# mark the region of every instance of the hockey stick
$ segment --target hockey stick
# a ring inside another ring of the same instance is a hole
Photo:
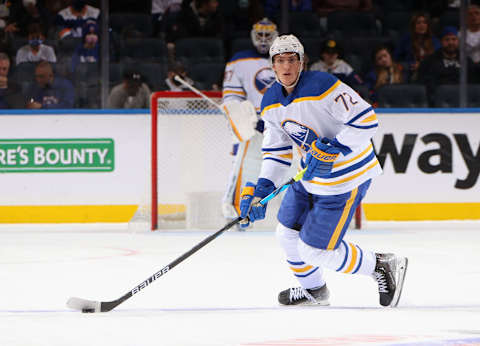
[[[87,313],[106,312],[110,311],[148,286],[179,264],[225,232],[226,231],[243,220],[243,218],[238,217],[213,234],[209,236],[179,257],[148,278],[128,292],[116,300],[106,302],[89,300],[76,297],[69,298],[67,302],[67,307]],[[257,203],[261,205],[264,205],[283,191],[289,186],[302,178],[307,168],[305,168],[288,181],[258,202]]]
[[[196,88],[195,87],[184,80],[178,75],[174,75],[174,79],[191,90],[195,93],[200,96],[215,107],[219,109],[224,116],[228,119],[227,115],[225,113],[224,109],[218,104],[206,95],[201,91]]]

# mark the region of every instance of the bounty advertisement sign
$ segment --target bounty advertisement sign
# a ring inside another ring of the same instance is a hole
[[[87,139],[0,139],[0,173],[55,172],[110,172],[114,170],[114,141],[110,138],[91,138]]]

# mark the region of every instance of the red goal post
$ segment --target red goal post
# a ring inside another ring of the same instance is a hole
[[[232,143],[232,136],[225,118],[219,109],[195,93],[188,91],[177,92],[162,91],[151,94],[151,229],[168,228],[217,228],[226,223],[221,214],[221,198],[225,190],[232,165],[233,158],[230,154]],[[270,210],[262,227],[274,227],[276,222],[276,211]],[[222,92],[202,92],[220,106],[222,99]],[[361,227],[361,213],[360,208],[355,214],[352,224],[356,229]],[[281,201],[279,197],[269,205],[271,210]]]
[[[162,221],[167,228],[185,225],[188,194],[193,192],[197,187],[199,191],[224,190],[231,163],[229,155],[231,143],[231,138],[226,121],[219,109],[193,92],[185,91],[180,92],[162,91],[153,93],[151,97],[151,223],[152,230],[157,229]],[[220,92],[203,92],[208,97],[220,105],[222,96]],[[213,163],[217,156],[221,156],[221,162]],[[189,176],[184,175],[187,170]],[[220,200],[217,207],[220,208]]]

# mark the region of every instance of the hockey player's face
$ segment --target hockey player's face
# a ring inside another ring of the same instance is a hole
[[[278,79],[285,85],[291,85],[295,83],[300,72],[301,63],[297,54],[293,53],[285,53],[274,56],[273,63],[273,69],[276,74]]]

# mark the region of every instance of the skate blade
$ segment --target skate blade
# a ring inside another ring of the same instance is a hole
[[[280,306],[285,307],[292,307],[311,306],[330,306],[330,302],[327,300],[321,300],[319,301],[314,302],[310,301],[307,301],[302,303],[296,304],[285,304],[279,303]]]
[[[394,296],[389,306],[391,307],[395,307],[398,305],[401,295],[403,289],[404,281],[408,264],[408,258],[404,257],[402,257],[397,259],[396,266],[396,270],[397,274],[395,279],[396,281],[396,288]]]
[[[314,301],[316,302],[310,301],[308,301],[300,304],[292,305],[295,306],[329,306],[330,304],[328,300],[321,300],[319,301]]]

